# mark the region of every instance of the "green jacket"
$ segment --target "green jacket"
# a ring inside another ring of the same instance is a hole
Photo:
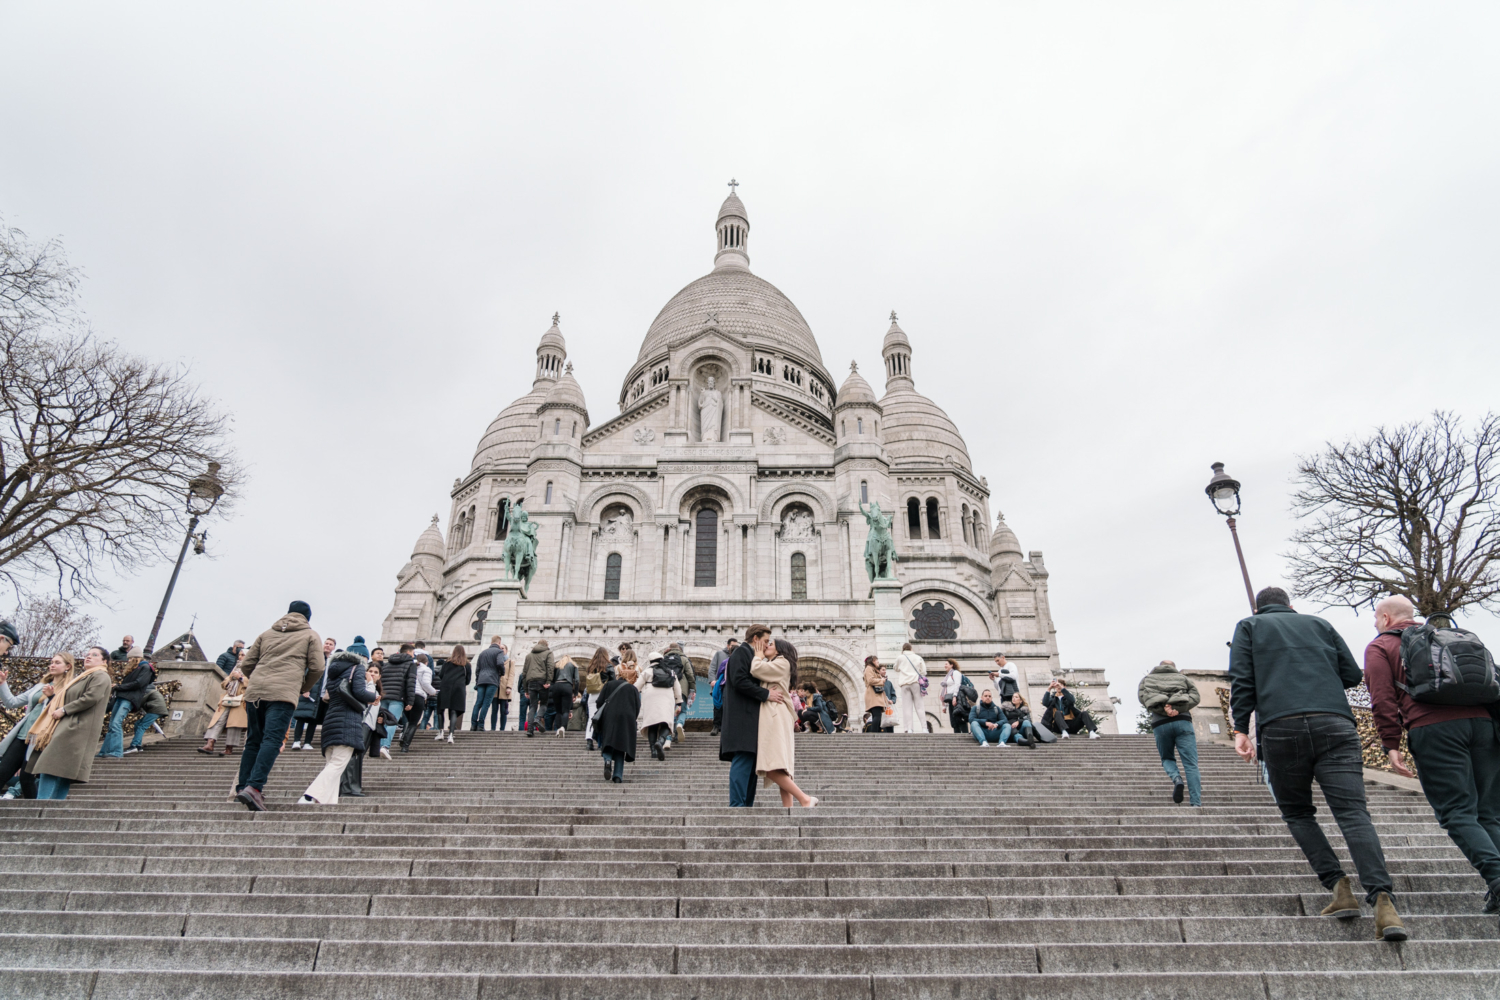
[[[1197,687],[1174,666],[1169,664],[1159,664],[1141,680],[1138,690],[1138,701],[1151,713],[1150,722],[1153,726],[1173,721],[1173,717],[1166,715],[1163,708],[1170,703],[1180,714],[1178,718],[1187,717],[1190,710],[1198,705],[1201,697]]]
[[[555,666],[552,652],[549,648],[538,643],[525,658],[521,679],[523,689],[529,688],[533,684],[552,684],[555,674]]]
[[[1230,652],[1231,713],[1235,730],[1248,733],[1252,712],[1261,728],[1278,718],[1303,713],[1339,714],[1353,720],[1345,690],[1362,682],[1362,671],[1341,636],[1329,622],[1315,616],[1300,614],[1285,605],[1268,605],[1237,624]]]

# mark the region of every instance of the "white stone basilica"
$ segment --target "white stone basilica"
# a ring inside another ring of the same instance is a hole
[[[889,664],[905,632],[933,674],[927,709],[933,729],[948,728],[936,696],[944,659],[954,656],[982,689],[996,650],[1008,654],[1040,719],[1040,696],[1056,673],[1089,698],[1104,732],[1117,729],[1102,670],[1062,672],[1048,598],[1048,575],[1039,551],[1026,555],[1002,517],[990,529],[989,482],[974,473],[963,437],[944,411],[916,389],[913,347],[893,314],[882,344],[886,391],[879,398],[854,364],[837,389],[806,320],[785,294],[750,271],[748,215],[741,199],[731,193],[717,213],[715,267],[673,296],[651,324],[619,396],[620,415],[594,425],[556,318],[539,340],[533,389],[500,412],[481,438],[468,473],[454,482],[447,540],[434,517],[398,576],[394,606],[383,626],[382,644],[423,639],[433,648],[489,641],[492,589],[505,575],[502,559],[509,505],[522,504],[537,532],[537,566],[524,598],[514,603],[512,650],[522,652],[544,637],[555,651],[587,660],[595,648],[631,640],[642,653],[680,641],[703,674],[713,652],[752,622],[764,622],[799,647],[799,671],[857,716],[863,705],[863,658],[874,652]],[[864,558],[867,523],[860,504],[877,502],[892,517],[899,585],[888,584],[884,630]]]

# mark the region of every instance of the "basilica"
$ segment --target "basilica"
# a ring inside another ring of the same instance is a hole
[[[1105,732],[1117,729],[1102,670],[1063,670],[1048,599],[1048,574],[1040,552],[1025,553],[1001,515],[991,516],[989,482],[974,471],[962,434],[942,409],[917,389],[921,358],[893,312],[881,344],[883,391],[879,396],[853,362],[840,382],[826,366],[812,330],[793,302],[750,268],[748,214],[733,192],[718,209],[713,269],[680,289],[655,316],[620,387],[618,415],[595,423],[575,377],[557,315],[538,341],[533,389],[497,414],[478,442],[469,471],[453,481],[446,539],[435,516],[401,570],[381,643],[422,640],[435,647],[488,640],[492,585],[509,573],[502,557],[521,508],[536,556],[507,641],[522,652],[544,637],[555,652],[587,659],[596,647],[631,642],[643,653],[680,641],[701,674],[727,637],[761,621],[799,647],[799,673],[816,681],[835,705],[857,718],[864,704],[863,661],[872,653],[889,663],[904,634],[934,672],[927,708],[931,729],[948,728],[936,694],[944,659],[955,658],[983,689],[995,652],[1005,652],[1040,716],[1040,697],[1054,676],[1063,676],[1091,705]],[[877,505],[889,519],[896,553],[886,615],[900,618],[881,632],[874,571],[865,558],[869,516]]]

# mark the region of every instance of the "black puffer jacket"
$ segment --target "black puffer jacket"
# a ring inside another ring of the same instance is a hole
[[[330,659],[325,674],[325,687],[330,696],[321,732],[321,748],[325,755],[330,747],[347,746],[359,749],[365,746],[365,738],[362,723],[363,711],[349,706],[336,689],[350,673],[354,671],[350,686],[357,700],[367,705],[378,700],[378,695],[365,681],[366,660],[354,652],[340,651]]]
[[[386,700],[398,701],[404,706],[413,704],[417,691],[417,662],[410,653],[398,653],[386,660],[381,666],[381,697]]]
[[[1032,722],[1030,711],[1027,706],[1017,706],[1007,701],[1000,706],[1007,722],[1014,726],[1018,726],[1024,722],[1028,723]]]
[[[143,660],[116,686],[113,693],[118,699],[128,702],[133,709],[139,709],[155,679],[155,668],[149,661]]]

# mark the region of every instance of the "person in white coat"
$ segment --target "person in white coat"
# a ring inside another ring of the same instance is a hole
[[[890,671],[897,691],[896,714],[902,733],[927,733],[921,681],[926,675],[925,661],[912,651],[912,645],[908,642],[903,645],[902,652],[896,659]]]
[[[636,685],[641,694],[641,706],[638,718],[638,727],[645,732],[650,742],[652,755],[659,760],[665,760],[664,743],[671,734],[676,704],[682,699],[681,686],[670,670],[661,666],[662,655],[654,652],[649,658],[646,668],[640,672]],[[663,686],[655,683],[659,678],[671,681],[669,685]]]

